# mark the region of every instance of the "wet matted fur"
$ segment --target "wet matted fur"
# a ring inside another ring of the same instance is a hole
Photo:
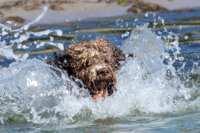
[[[119,49],[106,40],[101,38],[97,38],[96,40],[92,40],[87,43],[78,44],[74,42],[70,45],[70,47],[66,50],[64,55],[60,56],[58,56],[55,52],[55,58],[49,63],[51,64],[67,71],[70,77],[75,78],[77,78],[83,81],[84,87],[89,90],[90,94],[93,98],[95,101],[100,97],[106,97],[112,95],[114,91],[117,91],[116,86],[117,78],[116,80],[115,72],[120,68],[120,64],[119,61],[123,61],[125,60],[125,56],[120,49]],[[78,82],[77,85],[81,86]]]

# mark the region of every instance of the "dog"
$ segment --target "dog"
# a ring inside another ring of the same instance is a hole
[[[91,96],[94,100],[95,101],[101,97],[105,98],[111,95],[116,91],[117,91],[116,85],[117,81],[115,74],[116,70],[120,69],[120,62],[118,61],[125,61],[125,56],[119,48],[113,46],[112,43],[105,39],[99,38],[95,39],[97,40],[92,40],[87,43],[76,44],[78,43],[73,42],[70,46],[67,50],[66,49],[64,55],[57,55],[55,52],[55,58],[51,61],[48,63],[56,67],[66,70],[69,76],[70,77],[81,87],[82,87],[80,83],[75,80],[75,78],[82,80],[85,89],[88,89]]]

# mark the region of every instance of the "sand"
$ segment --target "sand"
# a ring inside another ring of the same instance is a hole
[[[187,9],[200,8],[200,0],[144,0],[142,1],[147,2],[160,5],[161,6],[165,7],[169,10],[176,10]]]
[[[39,24],[58,23],[65,22],[78,21],[89,18],[99,18],[104,17],[102,18],[116,16],[127,14],[127,9],[131,7],[132,5],[121,6],[116,3],[111,3],[109,4],[105,2],[99,2],[101,3],[95,2],[84,2],[78,1],[75,3],[64,3],[60,5],[55,5],[59,8],[53,10],[49,8],[44,18],[39,23]],[[2,21],[4,22],[8,16],[19,16],[24,19],[25,19],[25,23],[32,21],[42,12],[45,5],[46,4],[42,4],[42,5],[34,7],[33,6],[34,9],[28,11],[24,10],[24,6],[17,7],[17,6],[12,8],[12,7],[0,9],[0,11],[3,15],[0,16]],[[0,1],[0,5],[5,4],[3,1]],[[13,0],[8,0],[11,1]]]
[[[127,10],[131,7],[132,7],[133,3],[130,3],[124,6],[118,4],[116,1],[108,3],[102,0],[102,2],[98,2],[98,0],[67,0],[59,0],[62,2],[58,3],[52,2],[46,2],[49,0],[29,0],[27,3],[25,2],[18,3],[19,0],[0,0],[0,14],[1,22],[5,22],[9,16],[10,17],[17,16],[25,20],[20,23],[19,21],[18,27],[19,26],[34,20],[42,11],[44,6],[48,4],[51,4],[50,8],[47,12],[45,16],[37,25],[40,24],[61,23],[66,22],[78,21],[90,18],[101,18],[118,16],[128,14]],[[142,0],[145,2],[157,4],[166,8],[169,10],[174,10],[190,8],[196,8],[200,7],[200,1],[198,0]],[[11,20],[15,21],[16,17]],[[22,0],[20,1],[24,1],[26,0]]]

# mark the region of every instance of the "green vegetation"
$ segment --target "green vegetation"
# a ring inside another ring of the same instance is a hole
[[[128,3],[128,2],[121,0],[119,0],[117,1],[118,5],[127,5]]]

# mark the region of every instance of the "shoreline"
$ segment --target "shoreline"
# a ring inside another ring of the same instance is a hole
[[[75,21],[79,21],[91,18],[93,19],[100,18],[111,17],[123,15],[128,14],[127,11],[132,5],[121,6],[116,3],[112,3],[108,4],[104,2],[100,3],[79,3],[62,4],[63,10],[52,10],[51,8],[51,4],[45,15],[36,25],[43,25],[61,23],[66,23]],[[36,19],[42,12],[45,5],[43,5],[36,9],[30,11],[26,11],[21,7],[17,7],[12,9],[8,9],[4,10],[0,9],[0,12],[4,14],[3,16],[1,15],[0,17],[2,18],[1,21],[5,22],[9,20],[14,22],[15,23],[21,18],[25,20],[18,23],[17,24],[16,28],[26,24]],[[11,17],[10,18],[10,19],[7,18]]]
[[[29,2],[24,4],[22,3],[16,3],[20,1],[18,0],[4,0],[0,1],[1,8],[0,9],[0,14],[1,22],[5,22],[9,20],[14,22],[12,23],[17,23],[17,26],[10,26],[16,28],[17,28],[26,24],[36,19],[42,12],[45,5],[50,5],[50,6],[43,19],[31,26],[52,24],[69,22],[85,20],[86,19],[92,19],[112,17],[126,15],[126,14],[130,14],[132,13],[128,13],[128,9],[132,7],[134,3],[134,2],[127,3],[123,5],[114,0],[112,0],[114,1],[109,3],[104,1],[100,2],[97,1],[99,0],[91,0],[83,1],[77,0],[76,2],[68,0],[69,1],[62,0],[66,2],[54,3],[56,2],[52,3],[45,2],[47,3],[41,3],[37,4],[30,1],[30,4]],[[197,0],[193,0],[189,2],[187,1],[189,0],[141,0],[145,3],[148,3],[150,8],[152,2],[152,4],[156,4],[165,8],[169,11],[185,9],[189,9],[196,8],[200,7],[200,2],[197,2]],[[136,0],[134,1],[138,1],[140,0]]]

